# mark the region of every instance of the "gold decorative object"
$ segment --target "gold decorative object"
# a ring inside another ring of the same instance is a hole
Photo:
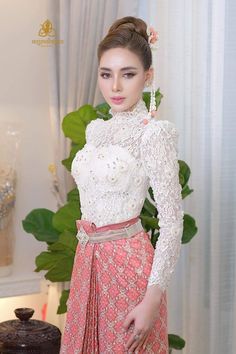
[[[0,277],[9,275],[12,271],[14,244],[15,239],[14,234],[14,215],[16,196],[16,179],[17,181],[16,164],[19,141],[19,132],[15,127],[14,123],[1,122],[0,127],[1,134],[0,145]]]

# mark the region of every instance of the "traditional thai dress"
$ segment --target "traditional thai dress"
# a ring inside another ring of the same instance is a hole
[[[117,354],[128,353],[125,346],[134,329],[133,321],[127,331],[123,327],[123,322],[130,311],[141,302],[148,287],[157,284],[163,290],[160,306],[145,349],[139,350],[139,353],[168,354],[168,327],[166,291],[180,253],[183,228],[183,214],[181,188],[179,181],[178,148],[178,133],[174,124],[167,120],[148,119],[148,111],[142,97],[136,104],[132,111],[116,112],[110,109],[111,117],[108,121],[98,118],[91,121],[86,128],[86,143],[82,150],[78,151],[72,163],[71,173],[79,189],[82,215],[81,220],[76,221],[78,232],[77,236],[79,240],[74,261],[70,287],[70,293],[67,303],[67,312],[65,328],[62,340],[60,354],[95,354]],[[143,227],[139,216],[151,185],[158,213],[160,232],[155,250],[150,242],[150,236]]]

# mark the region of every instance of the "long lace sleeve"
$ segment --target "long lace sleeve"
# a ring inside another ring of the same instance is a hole
[[[183,216],[184,214],[182,206],[181,187],[179,180],[178,147],[178,138],[179,134],[172,122],[165,120],[159,121],[155,120],[151,120],[147,126],[142,138],[141,148],[141,157],[143,166],[149,178],[150,185],[152,188],[158,215],[160,231],[159,237],[156,245],[151,272],[148,281],[148,286],[156,284],[164,291],[168,286],[178,258],[180,253],[181,245],[181,241],[183,230]]]

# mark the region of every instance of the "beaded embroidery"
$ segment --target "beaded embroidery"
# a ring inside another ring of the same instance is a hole
[[[150,119],[146,125],[143,120],[148,119],[148,111],[144,101],[140,99],[132,111],[115,112],[110,108],[111,118],[108,122],[98,118],[89,123],[86,128],[86,143],[82,150],[78,151],[72,163],[71,172],[80,192],[81,210],[82,214],[81,218],[92,221],[98,226],[120,222],[134,217],[140,214],[149,186],[152,186],[159,219],[160,235],[156,245],[151,274],[147,286],[158,284],[164,291],[168,285],[180,252],[181,240],[183,229],[183,215],[181,189],[179,182],[178,147],[178,133],[174,124],[166,120]]]

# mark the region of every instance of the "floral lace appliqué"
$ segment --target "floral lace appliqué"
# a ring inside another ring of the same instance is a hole
[[[110,110],[112,117],[107,121],[98,118],[90,122],[86,128],[86,143],[82,150],[78,151],[72,163],[71,173],[74,178],[80,192],[82,218],[92,221],[98,226],[120,222],[140,215],[144,201],[148,193],[148,187],[152,186],[159,219],[160,235],[156,245],[152,268],[149,279],[148,286],[158,284],[163,291],[168,285],[180,252],[183,227],[183,216],[181,192],[181,187],[178,176],[179,172],[177,143],[178,135],[174,124],[166,120],[150,120],[148,124],[142,124],[148,113],[144,100],[140,99],[132,111],[122,112],[114,112]]]
[[[184,214],[182,206],[181,187],[179,180],[178,147],[178,133],[173,123],[166,121],[152,121],[143,136],[141,147],[141,157],[142,163],[150,182],[150,186],[152,187],[156,206],[158,211],[158,215],[160,231],[159,237],[156,245],[152,268],[148,283],[148,286],[158,284],[161,289],[165,290],[169,284],[170,279],[173,272],[180,253],[181,245],[181,241],[183,230],[183,218]]]

